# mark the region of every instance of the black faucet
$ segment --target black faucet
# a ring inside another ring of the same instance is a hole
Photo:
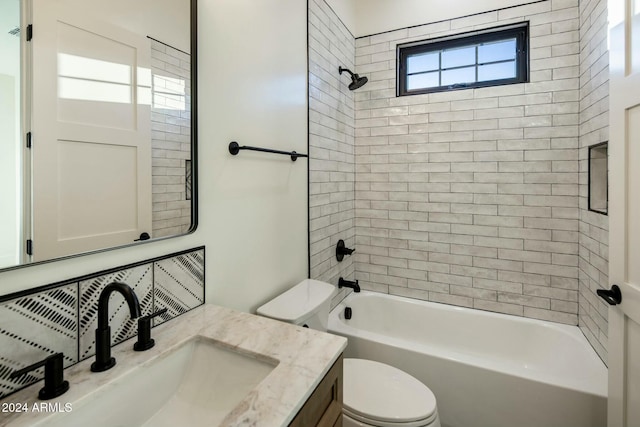
[[[123,283],[113,282],[105,287],[100,294],[98,304],[98,326],[95,332],[96,344],[96,360],[91,366],[91,371],[96,372],[101,372],[112,368],[116,363],[115,358],[111,357],[111,331],[108,322],[108,306],[109,298],[112,292],[116,291],[122,294],[129,307],[131,318],[134,319],[141,315],[139,303],[136,295],[131,287]]]
[[[349,281],[344,279],[340,276],[338,286],[340,288],[344,287],[351,288],[357,293],[361,290],[359,285],[358,280],[353,281]]]

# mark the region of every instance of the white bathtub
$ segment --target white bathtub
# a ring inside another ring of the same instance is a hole
[[[452,427],[606,427],[607,369],[577,327],[421,301],[378,293],[362,291],[358,294],[352,293],[331,312],[328,325],[330,332],[347,337],[349,342],[344,356],[376,360],[398,367],[422,381],[434,392],[443,426]],[[352,319],[345,320],[344,311],[347,306],[352,308]]]

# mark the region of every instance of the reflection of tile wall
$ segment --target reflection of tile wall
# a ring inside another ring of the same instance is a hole
[[[191,223],[191,203],[187,188],[188,172],[186,162],[190,159],[191,125],[191,108],[190,55],[158,41],[151,39],[152,103],[151,109],[152,115],[152,190],[153,212],[152,238],[183,233],[187,231]]]
[[[100,293],[105,286],[115,281],[125,283],[133,288],[140,303],[142,315],[149,314],[165,307],[169,309],[167,314],[157,320],[156,325],[171,319],[204,303],[204,246],[187,252],[174,254],[101,273],[67,281],[47,290],[35,290],[31,294],[0,297],[0,398],[42,379],[44,374],[42,368],[15,380],[8,379],[11,373],[58,352],[64,352],[66,367],[95,355],[95,331],[97,323],[97,304]],[[110,298],[109,309],[109,320],[112,333],[112,346],[137,335],[137,321],[130,319],[128,307],[122,296],[115,292]]]

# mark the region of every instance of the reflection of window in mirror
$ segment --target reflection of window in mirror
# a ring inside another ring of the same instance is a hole
[[[0,4],[0,68],[0,201],[0,268],[12,266],[20,262],[20,258],[21,186],[20,102],[20,0],[3,0]]]
[[[589,175],[588,210],[607,215],[608,211],[608,142],[597,144],[589,147]]]

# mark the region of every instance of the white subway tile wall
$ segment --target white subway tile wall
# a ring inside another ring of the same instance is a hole
[[[354,64],[355,52],[355,39],[324,0],[310,0],[308,13],[309,25],[309,125],[310,211],[309,215],[311,255],[310,260],[311,278],[337,284],[339,276],[353,280],[354,272],[353,256],[345,256],[341,263],[336,260],[335,251],[338,240],[343,239],[348,247],[352,249],[355,243],[354,202],[355,162],[354,158],[355,128],[354,93],[348,89],[350,79],[347,73],[339,74],[339,66],[345,67],[354,72],[359,72],[359,66]],[[336,298],[336,302],[345,294],[341,292]]]
[[[577,325],[579,296],[580,188],[578,161],[580,114],[580,18],[578,1],[551,0],[360,38],[356,42],[356,63],[359,74],[369,76],[369,83],[355,93],[355,217],[356,233],[355,274],[363,288],[444,303]],[[396,44],[524,21],[530,21],[531,83],[396,97]]]
[[[186,166],[186,161],[191,159],[191,108],[190,55],[158,41],[151,40],[152,80],[152,197],[152,237],[161,237],[185,233],[191,225],[191,201],[187,196],[186,184],[187,176],[190,172]]]
[[[608,82],[609,76],[607,42],[607,0],[580,0],[580,58],[579,177],[579,201],[580,211],[579,236],[579,324],[582,331],[603,360],[607,363],[608,305],[595,294],[596,288],[609,288],[608,277],[608,217],[588,210],[588,146],[601,142],[608,141]]]
[[[351,274],[352,265],[334,263],[333,250],[342,228],[355,238],[355,275],[365,289],[414,298],[578,325],[606,364],[607,307],[595,295],[597,287],[608,287],[608,217],[587,211],[587,146],[607,140],[608,111],[607,6],[605,0],[549,0],[355,39],[355,66],[359,74],[368,76],[370,83],[351,93],[333,70],[339,65],[351,66],[352,37],[323,0],[311,0],[309,14],[311,186],[311,277],[332,281],[345,271]],[[530,83],[396,98],[396,44],[405,43],[522,21],[530,21]],[[348,221],[352,207],[352,184],[355,188],[355,231]]]

